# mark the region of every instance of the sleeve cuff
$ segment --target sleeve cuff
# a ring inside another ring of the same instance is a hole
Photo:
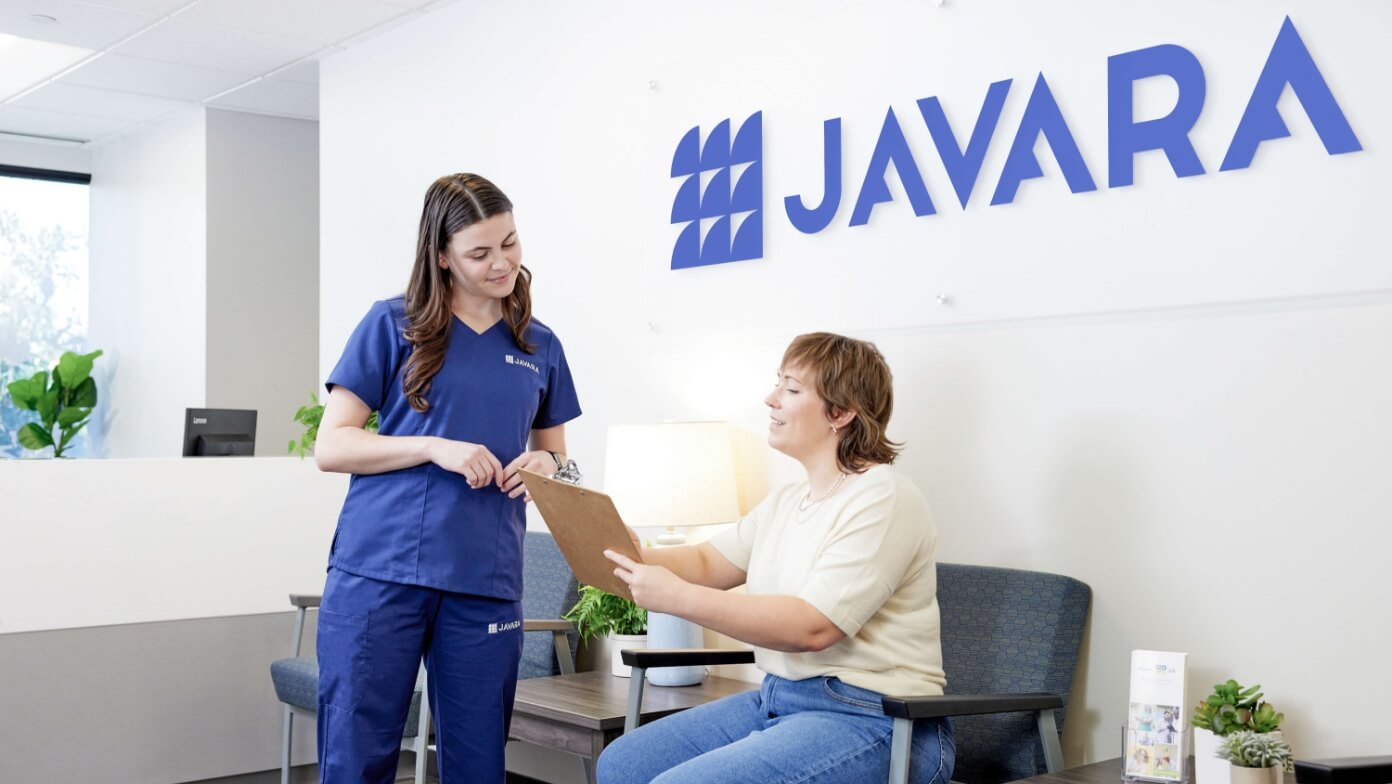
[[[819,578],[812,577],[797,595],[824,615],[848,637],[854,636],[864,623],[858,608],[847,602],[842,590],[833,588]]]

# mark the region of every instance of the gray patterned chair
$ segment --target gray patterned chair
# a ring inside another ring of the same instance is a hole
[[[883,710],[895,718],[890,777],[895,784],[907,781],[913,720],[921,718],[952,717],[956,743],[954,780],[974,784],[996,784],[1063,769],[1060,735],[1090,605],[1091,589],[1079,580],[1055,574],[981,566],[939,563],[937,568],[943,660],[949,686],[942,696],[885,696]],[[623,651],[623,661],[633,667],[627,730],[637,726],[645,670],[652,667],[754,662],[752,651],[648,651]]]
[[[577,601],[577,586],[575,578],[551,535],[538,532],[526,532],[524,548],[524,593],[523,598],[524,632],[550,632],[549,636],[526,634],[519,669],[519,678],[525,678],[573,673],[577,636],[572,623],[560,619]],[[289,784],[294,716],[313,719],[316,715],[319,671],[315,656],[301,656],[303,630],[308,609],[319,606],[321,596],[292,594],[289,599],[296,610],[291,657],[272,662],[270,669],[277,696],[284,706],[281,769],[281,784]],[[428,701],[422,701],[427,677],[422,667],[410,706],[401,748],[415,752],[415,782],[421,784],[426,781],[426,750],[431,727]]]

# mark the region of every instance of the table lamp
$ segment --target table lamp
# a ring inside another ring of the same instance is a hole
[[[605,467],[605,492],[612,498],[623,521],[632,527],[662,527],[666,530],[656,539],[658,547],[686,544],[685,527],[730,523],[740,518],[732,441],[727,422],[690,422],[609,427]],[[652,648],[704,648],[701,627],[683,619],[660,613],[648,613],[648,645]],[[672,686],[700,684],[705,675],[704,667],[674,667],[649,669],[648,680],[655,685]]]

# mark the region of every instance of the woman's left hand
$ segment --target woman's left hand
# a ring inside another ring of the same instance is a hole
[[[523,453],[506,466],[503,471],[504,480],[499,483],[499,487],[511,498],[523,497],[525,502],[531,503],[531,499],[522,481],[519,470],[525,470],[536,473],[549,475],[555,471],[556,465],[555,460],[548,451],[540,450],[531,450]]]
[[[610,550],[605,550],[604,555],[618,566],[613,573],[628,585],[634,601],[639,606],[654,612],[677,614],[683,592],[692,586],[665,567],[638,563],[624,555]]]

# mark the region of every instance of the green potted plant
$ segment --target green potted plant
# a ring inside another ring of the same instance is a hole
[[[1224,736],[1216,751],[1216,756],[1227,761],[1231,767],[1231,784],[1280,784],[1282,773],[1293,770],[1293,756],[1289,744],[1281,738],[1269,733],[1261,733],[1249,730],[1239,730]]]
[[[1232,766],[1218,753],[1224,738],[1240,732],[1271,734],[1279,741],[1279,727],[1284,718],[1270,703],[1264,702],[1260,686],[1244,687],[1232,678],[1213,687],[1213,693],[1199,702],[1191,720],[1194,730],[1195,777],[1198,784],[1230,784]]]
[[[324,411],[324,405],[317,399],[317,394],[311,392],[311,404],[302,406],[296,411],[293,420],[305,426],[305,432],[298,441],[293,440],[289,442],[289,452],[297,455],[301,458],[312,451],[317,440],[317,435]],[[365,429],[374,432],[378,432],[378,412],[373,411],[365,425]]]
[[[583,641],[596,637],[606,638],[610,656],[611,671],[616,676],[629,677],[631,668],[623,664],[620,655],[620,650],[646,647],[647,611],[625,598],[611,594],[593,586],[582,585],[579,590],[579,600],[563,617],[575,623]]]
[[[104,353],[99,351],[80,355],[70,351],[64,352],[52,372],[39,371],[29,378],[16,380],[8,385],[8,392],[18,409],[37,412],[40,421],[26,423],[18,432],[18,440],[25,449],[38,450],[52,447],[54,458],[62,458],[74,439],[86,425],[98,400],[97,384],[92,375],[94,361]]]

